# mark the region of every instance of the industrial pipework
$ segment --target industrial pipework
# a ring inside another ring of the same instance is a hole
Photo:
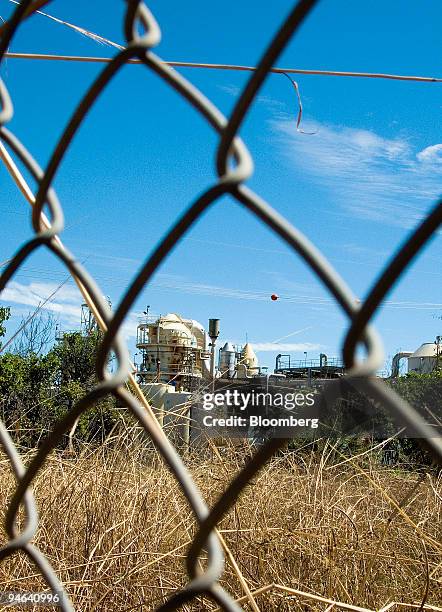
[[[402,359],[410,357],[413,353],[410,351],[401,351],[394,355],[392,362],[392,364],[391,377],[394,378],[398,377],[399,373],[400,362]]]

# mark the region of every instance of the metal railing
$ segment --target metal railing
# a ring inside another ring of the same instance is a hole
[[[344,368],[344,363],[342,359],[334,357],[325,360],[319,359],[291,359],[290,355],[282,355],[277,357],[276,362],[276,370],[284,370],[294,368],[320,368],[330,366],[328,367]]]
[[[238,135],[245,117],[273,65],[315,4],[316,0],[300,0],[270,42],[256,69],[249,78],[229,118],[225,118],[215,105],[187,80],[153,53],[152,49],[160,42],[160,28],[142,0],[128,0],[124,22],[126,45],[104,68],[80,102],[53,152],[47,167],[43,170],[22,142],[5,127],[13,116],[13,106],[6,85],[0,79],[0,137],[4,161],[13,169],[14,161],[4,152],[8,150],[25,166],[38,185],[36,197],[21,183],[22,192],[33,205],[32,218],[34,235],[18,249],[0,277],[0,290],[4,289],[29,256],[37,249],[48,249],[70,271],[105,334],[97,356],[97,371],[100,382],[55,426],[26,468],[4,424],[0,422],[0,441],[16,476],[17,485],[9,505],[5,521],[8,542],[0,549],[0,562],[20,550],[33,561],[52,590],[63,592],[63,587],[50,563],[32,542],[38,523],[35,500],[30,487],[50,452],[70,429],[77,418],[94,403],[108,394],[112,394],[129,409],[149,435],[177,480],[192,509],[199,527],[187,555],[188,584],[172,596],[160,609],[171,611],[203,594],[224,609],[232,612],[242,609],[219,583],[223,570],[222,538],[215,529],[218,523],[256,473],[286,441],[282,439],[269,440],[235,477],[215,504],[209,509],[178,454],[160,428],[135,382],[127,349],[120,333],[121,326],[137,298],[163,260],[205,211],[227,193],[281,238],[300,256],[321,281],[347,317],[348,329],[343,348],[343,359],[348,373],[346,377],[355,387],[409,424],[416,437],[424,439],[438,461],[442,461],[442,441],[431,436],[432,431],[415,410],[382,382],[372,377],[382,364],[381,342],[369,324],[378,307],[404,271],[441,223],[442,205],[438,203],[387,264],[363,303],[359,303],[341,278],[319,251],[305,236],[245,184],[253,171],[253,163],[249,151]],[[70,144],[88,112],[113,78],[129,59],[138,59],[190,104],[219,136],[216,158],[217,180],[188,207],[147,259],[113,313],[93,278],[59,239],[64,227],[62,207],[52,186],[56,174]],[[22,0],[9,21],[0,27],[0,59],[2,59],[22,21],[50,0]],[[107,356],[112,351],[116,356],[118,365],[112,375],[106,371]],[[362,343],[368,355],[363,362],[355,361],[356,350]],[[196,563],[203,549],[207,551],[207,562],[202,570]],[[63,610],[70,612],[73,608],[66,593],[60,605]],[[18,526],[18,514],[21,507],[25,509],[25,520]],[[44,215],[43,208],[50,211],[50,220]],[[129,380],[133,393],[126,389]]]

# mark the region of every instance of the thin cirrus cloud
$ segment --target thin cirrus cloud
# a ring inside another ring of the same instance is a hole
[[[270,126],[281,152],[292,165],[300,170],[316,184],[328,190],[340,206],[353,216],[408,228],[412,227],[423,217],[424,213],[439,195],[442,175],[442,144],[432,144],[421,150],[416,150],[406,138],[385,138],[372,131],[310,121],[305,123],[304,129],[315,134],[307,136],[297,132],[293,119],[283,117],[270,121]]]
[[[320,344],[308,343],[280,343],[270,342],[256,343],[252,342],[251,344],[253,348],[256,352],[302,352],[317,351],[324,347]]]
[[[188,294],[202,295],[210,297],[245,300],[252,301],[270,301],[271,290],[265,291],[255,291],[196,282],[182,277],[178,275],[168,274],[160,274],[152,283],[150,287],[165,290],[170,290]],[[284,301],[317,306],[326,306],[334,302],[331,298],[315,296],[297,293],[298,294],[286,295],[280,298]],[[298,284],[296,289],[306,291],[304,285]]]
[[[71,285],[60,285],[35,281],[25,284],[15,281],[11,281],[1,294],[0,301],[6,305],[14,305],[13,314],[23,314],[23,306],[32,311],[39,306],[42,310],[50,311],[58,315],[61,323],[78,328],[80,321],[82,298],[77,289]],[[221,298],[258,301],[269,300],[269,292],[256,292],[233,288],[223,287],[195,282],[182,278],[177,275],[158,275],[157,279],[152,283],[151,287],[161,290],[171,290],[182,293],[210,296]],[[284,302],[304,304],[313,308],[328,308],[335,303],[331,297],[294,294],[280,296],[280,300]],[[256,350],[265,351],[294,351],[315,350],[320,349],[320,345],[281,343],[277,341],[255,343]],[[391,309],[420,310],[434,310],[442,307],[442,303],[417,301],[385,301],[384,306]],[[127,339],[136,337],[136,329],[141,313],[133,310],[125,320],[122,327],[123,334]],[[283,340],[297,334],[305,331],[310,328],[303,328],[278,339]]]
[[[190,281],[177,275],[163,274],[157,277],[152,283],[152,287],[168,290],[176,290],[184,293],[211,296],[239,299],[254,300],[261,301],[269,299],[269,294],[265,292],[242,290],[244,289],[229,288],[208,284]]]
[[[180,293],[203,295],[210,297],[246,300],[259,301],[268,301],[270,297],[269,292],[262,292],[245,290],[195,282],[176,275],[168,274],[160,274],[150,287],[159,289],[176,291]],[[294,293],[285,293],[279,295],[279,301],[293,303],[304,304],[313,308],[328,308],[336,303],[332,297]],[[382,306],[392,309],[430,310],[437,308],[442,308],[442,303],[437,302],[426,302],[414,300],[406,301],[394,301],[386,300]]]

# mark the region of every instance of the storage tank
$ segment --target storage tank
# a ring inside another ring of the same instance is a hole
[[[408,372],[415,372],[421,374],[427,374],[432,372],[436,369],[438,358],[438,344],[434,342],[423,343],[414,353],[412,353],[408,359]]]
[[[226,342],[224,346],[220,349],[219,358],[219,362],[218,367],[222,378],[233,378],[235,374],[236,356],[236,352],[234,347],[230,342]]]

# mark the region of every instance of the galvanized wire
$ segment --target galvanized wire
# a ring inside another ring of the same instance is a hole
[[[143,405],[124,386],[130,376],[131,366],[127,348],[120,334],[121,326],[137,298],[159,266],[200,216],[224,194],[229,194],[278,235],[299,255],[322,282],[349,319],[349,327],[343,348],[344,362],[349,371],[346,377],[353,386],[375,401],[380,402],[427,444],[437,461],[442,462],[442,444],[415,409],[374,376],[382,363],[381,341],[369,324],[378,307],[414,257],[428,241],[442,221],[442,206],[440,202],[398,251],[361,305],[351,291],[319,251],[306,237],[245,184],[253,171],[253,160],[238,134],[244,119],[277,59],[298,28],[316,4],[316,0],[300,0],[279,29],[249,80],[228,119],[194,86],[151,51],[162,37],[158,25],[143,0],[127,0],[125,23],[126,46],[102,71],[79,104],[53,152],[47,168],[43,171],[26,148],[5,126],[13,116],[13,106],[5,84],[0,79],[0,138],[33,176],[38,186],[32,217],[34,236],[22,245],[10,261],[0,278],[0,292],[4,288],[32,252],[40,248],[49,249],[85,289],[106,329],[97,357],[98,384],[57,424],[40,446],[30,464],[25,468],[5,426],[0,421],[0,439],[18,483],[7,512],[6,527],[9,540],[0,550],[0,561],[21,550],[33,561],[52,590],[64,593],[60,607],[68,612],[74,608],[46,557],[31,543],[38,525],[38,515],[31,485],[50,453],[81,414],[106,395],[112,394],[129,409],[150,437],[177,480],[192,509],[199,527],[187,556],[188,584],[169,599],[159,610],[174,610],[200,596],[207,596],[225,610],[232,612],[242,609],[218,583],[223,569],[223,553],[214,528],[232,506],[244,488],[275,452],[287,442],[283,439],[273,439],[263,446],[233,480],[210,510],[176,450],[149,417]],[[63,211],[52,185],[60,164],[81,123],[101,93],[129,59],[137,59],[186,99],[219,135],[216,159],[217,181],[187,208],[147,259],[112,314],[102,292],[85,269],[57,238],[64,228]],[[35,10],[49,2],[22,0],[8,23],[1,28],[0,55],[2,59],[20,23]],[[116,372],[108,373],[106,365],[110,351],[118,358]],[[15,522],[21,505],[25,511],[24,527],[19,530]],[[196,563],[203,548],[207,551],[207,562],[203,570]],[[355,354],[361,343],[367,355],[364,361],[356,361]],[[46,223],[43,211],[46,206],[50,213],[50,224]]]

